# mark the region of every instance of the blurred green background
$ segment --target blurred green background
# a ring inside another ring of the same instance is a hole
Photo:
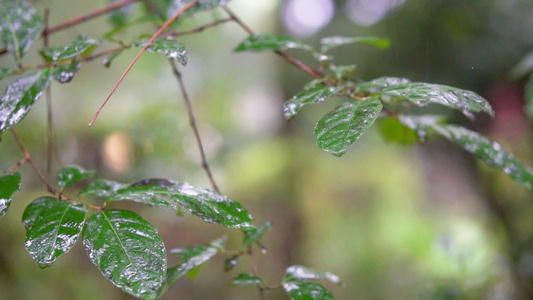
[[[337,273],[345,283],[341,287],[325,284],[338,299],[527,299],[533,288],[533,194],[445,140],[435,139],[424,145],[406,146],[387,142],[375,125],[340,159],[324,152],[314,145],[313,128],[320,117],[341,102],[337,100],[306,108],[290,123],[283,119],[282,104],[312,79],[271,53],[235,53],[231,52],[247,35],[239,26],[230,23],[179,39],[188,46],[189,64],[181,70],[193,103],[208,159],[223,193],[242,203],[252,214],[256,224],[269,220],[275,227],[262,240],[269,253],[257,257],[260,274],[269,284],[279,283],[287,266],[297,264]],[[508,72],[533,48],[533,2],[529,0],[232,0],[228,6],[257,32],[293,35],[317,46],[320,38],[333,35],[350,36],[373,35],[390,39],[393,45],[383,52],[366,45],[347,46],[333,51],[338,64],[357,64],[356,76],[366,80],[385,75],[454,86],[475,91],[491,101],[497,117],[479,116],[474,123],[441,107],[428,108],[495,139],[529,165],[533,165],[533,128],[523,112],[523,79],[509,80]],[[52,83],[55,141],[54,171],[70,163],[97,170],[97,176],[129,183],[146,178],[168,178],[209,188],[178,86],[164,57],[148,52],[139,60],[91,129],[87,123],[137,51],[129,49],[107,68],[99,60],[85,64],[70,84]],[[24,248],[25,231],[20,219],[26,205],[47,192],[27,165],[22,167],[23,191],[16,193],[9,213],[0,220],[0,299],[133,299],[109,283],[89,261],[80,242],[46,271],[38,268]],[[112,204],[139,212],[157,227],[168,249],[204,244],[227,233],[230,248],[238,248],[242,233],[202,222],[193,217],[177,217],[173,212],[129,203]],[[203,267],[196,279],[181,279],[163,299],[259,299],[255,287],[230,288],[232,278],[251,267],[246,257],[229,274],[222,271],[223,259],[219,257]],[[39,165],[46,169],[46,102],[42,98],[16,129]],[[50,25],[58,24],[83,13],[107,5],[106,1],[35,0],[40,13],[50,7]],[[64,45],[80,33],[99,37],[113,28],[105,16],[50,36],[51,45]],[[0,145],[0,169],[5,170],[23,157],[10,134],[5,134]],[[177,30],[189,29],[225,16],[223,11],[202,13],[177,25]],[[143,22],[116,35],[127,43],[142,34],[153,34],[154,26]],[[43,44],[39,40],[23,64],[41,63],[36,51]],[[312,58],[306,53],[290,50],[290,54],[312,64]],[[0,57],[0,67],[14,67],[11,56]],[[280,290],[267,294],[267,299],[287,299]],[[143,14],[139,4],[131,7],[132,20]],[[68,191],[74,197],[84,183]],[[11,79],[3,79],[0,86],[3,91]],[[115,47],[108,42],[100,50]],[[169,254],[169,266],[177,261]]]

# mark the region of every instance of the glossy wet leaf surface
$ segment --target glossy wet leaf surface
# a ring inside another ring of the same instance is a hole
[[[312,87],[305,89],[291,99],[285,102],[283,108],[285,118],[288,120],[293,118],[303,106],[310,104],[314,104],[324,102],[329,98],[333,96],[342,89],[338,87],[330,87],[323,85],[317,84]]]
[[[192,15],[198,12],[211,10],[219,6],[225,5],[231,1],[229,0],[199,0],[199,3],[195,6],[191,8],[179,18],[184,18]],[[167,18],[171,18],[177,13],[186,5],[193,0],[171,0],[169,6],[167,10]]]
[[[290,299],[295,300],[333,300],[335,299],[331,293],[324,287],[318,283],[301,280],[293,280],[295,281],[284,282],[283,287]]]
[[[23,57],[35,40],[39,38],[45,26],[38,12],[34,7],[30,5],[28,1],[22,0],[15,1],[2,1],[0,7],[0,38],[7,50],[15,55],[17,61]]]
[[[459,110],[468,115],[468,112],[476,113],[480,112],[484,112],[492,116],[494,115],[494,111],[486,99],[471,91],[464,90],[448,86],[436,84],[415,82],[404,85],[386,87],[382,91],[384,94],[402,99],[406,99],[417,106],[425,106],[431,103],[443,105],[455,109]]]
[[[225,196],[219,195],[206,189],[198,188],[186,183],[181,183],[165,179],[147,179],[118,190],[110,199],[111,201],[116,200],[129,200],[144,203],[154,206],[167,207],[175,209],[182,208],[205,221],[211,223],[218,223],[230,228],[238,228],[244,230],[249,230],[253,229],[251,223],[251,216],[239,203]]]
[[[382,108],[381,102],[376,98],[371,98],[364,101],[353,101],[347,102],[339,106],[324,116],[316,125],[314,135],[318,146],[326,151],[338,156],[342,156],[346,151],[347,147],[355,142],[374,122]]]
[[[57,180],[59,188],[62,190],[69,185],[75,182],[83,180],[92,177],[95,173],[95,171],[87,170],[79,166],[73,165],[64,168],[57,173]]]
[[[54,47],[40,50],[40,54],[48,61],[56,62],[76,57],[90,49],[88,48],[94,47],[100,45],[100,41],[98,39],[84,35],[83,34],[76,37],[72,42],[65,46]]]
[[[52,77],[56,80],[61,83],[65,83],[70,82],[78,71],[80,70],[81,66],[81,62],[77,61],[74,61],[74,62],[56,67],[52,72]]]
[[[108,198],[114,196],[119,189],[125,188],[129,185],[121,183],[105,179],[98,179],[88,184],[89,185],[85,189],[80,192],[80,196],[90,196]]]
[[[11,204],[13,194],[21,188],[21,177],[19,172],[0,176],[0,217],[4,216],[9,208]]]
[[[176,266],[168,269],[165,278],[161,287],[157,293],[158,298],[164,294],[177,280],[193,270],[206,262],[218,253],[218,249],[214,247],[204,246],[193,246],[185,248],[172,250],[171,253],[181,259],[180,263]]]
[[[54,261],[61,255],[69,251],[75,244],[78,239],[83,226],[85,217],[87,210],[84,204],[65,201],[50,197],[42,197],[33,201],[24,211],[22,220],[27,231],[25,245],[26,249],[41,268],[51,266]]]
[[[323,272],[314,270],[303,266],[295,265],[296,266],[291,266],[287,268],[285,273],[284,282],[287,282],[297,280],[309,280],[326,279],[335,284],[340,284],[341,282],[338,276],[330,272]]]
[[[406,87],[410,83],[409,79],[397,77],[381,77],[359,84],[356,88],[356,92],[370,90],[371,92],[380,91],[386,88],[391,87],[397,87],[395,88]]]
[[[377,47],[380,49],[387,49],[390,45],[390,41],[386,39],[374,37],[349,37],[334,36],[330,37],[322,38],[320,42],[321,44],[321,52],[325,53],[330,50],[339,46],[347,45],[357,43],[362,43],[372,45]]]
[[[243,243],[243,247],[245,248],[257,241],[267,232],[272,229],[272,224],[269,222],[265,222],[259,226],[255,229],[245,232],[245,235]]]
[[[516,182],[533,191],[533,168],[526,165],[504,149],[499,143],[490,140],[477,133],[462,127],[453,125],[433,125],[435,131],[449,140],[456,143],[469,152],[473,154],[490,166],[501,170],[512,178]]]
[[[8,76],[14,74],[15,70],[8,68],[0,68],[0,80],[4,79],[3,78]]]
[[[187,50],[185,44],[174,40],[167,39],[161,38],[157,38],[150,44],[146,50],[147,51],[155,53],[161,53],[171,59],[175,60],[185,66],[187,63]],[[132,44],[132,46],[137,47],[144,47],[149,39],[144,39],[140,41]]]
[[[531,75],[525,89],[526,106],[525,109],[527,115],[532,122],[533,120],[533,74],[531,74]]]
[[[146,298],[154,298],[164,278],[166,271],[166,257],[164,244],[155,227],[133,212],[122,210],[105,210],[97,212],[87,219],[85,227],[82,234],[84,247],[90,259],[100,270],[105,277],[122,290],[137,297]]]
[[[522,162],[504,149],[500,144],[485,137],[476,132],[472,131],[460,126],[440,124],[443,118],[436,116],[420,116],[416,117],[412,116],[400,115],[399,120],[405,125],[414,130],[418,133],[428,135],[432,133],[438,134],[459,145],[467,151],[471,153],[492,167],[501,170],[508,175],[515,181],[527,188],[533,190],[533,169]]]
[[[312,50],[311,46],[307,45],[302,41],[298,39],[290,37],[267,34],[257,34],[255,35],[251,35],[245,40],[240,44],[236,47],[235,51],[256,51],[275,50],[298,49],[308,50]]]
[[[251,274],[250,274],[243,273],[238,275],[238,276],[234,278],[231,284],[233,286],[257,285],[263,284],[264,283],[262,279]]]
[[[22,120],[29,111],[34,103],[42,96],[43,90],[49,85],[51,70],[49,69],[45,69],[29,76],[21,78],[9,84],[4,95],[0,100],[0,134],[9,128]]]

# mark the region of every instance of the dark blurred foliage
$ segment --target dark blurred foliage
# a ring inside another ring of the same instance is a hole
[[[242,203],[251,212],[256,223],[271,220],[275,227],[262,240],[269,253],[257,256],[260,273],[268,283],[278,284],[287,265],[300,264],[337,273],[346,285],[339,287],[327,285],[338,299],[529,299],[533,286],[533,194],[444,140],[434,139],[424,145],[404,146],[387,142],[376,128],[372,129],[339,159],[316,148],[311,134],[317,119],[339,103],[334,100],[302,110],[295,120],[284,122],[280,103],[297,93],[311,78],[269,53],[231,53],[232,49],[247,35],[235,24],[226,24],[183,39],[190,52],[190,63],[183,71],[186,84],[191,94],[210,163],[223,192]],[[320,0],[234,0],[229,4],[240,17],[259,32],[297,35],[315,46],[322,37],[333,35],[350,36],[371,35],[389,38],[393,45],[383,52],[366,45],[347,46],[333,51],[338,64],[357,64],[356,77],[366,80],[385,75],[454,86],[475,91],[492,102],[497,117],[479,116],[474,123],[441,107],[428,107],[429,111],[445,115],[496,140],[529,165],[533,165],[533,128],[523,112],[523,79],[511,81],[507,74],[533,47],[533,3],[529,0],[352,0],[340,1]],[[56,140],[54,171],[71,162],[98,171],[97,176],[129,183],[149,177],[169,178],[209,188],[209,183],[203,172],[177,84],[163,57],[146,53],[127,78],[92,129],[85,125],[136,52],[131,50],[115,60],[108,70],[99,62],[87,63],[70,84],[52,86]],[[24,206],[46,192],[28,167],[23,167],[23,192],[17,193],[8,214],[0,220],[0,299],[131,299],[104,279],[87,258],[80,244],[49,268],[41,271],[24,249],[24,229],[20,221]],[[206,243],[224,234],[229,234],[229,248],[239,246],[242,234],[163,210],[122,203],[115,206],[138,211],[158,228],[168,249]],[[231,279],[241,272],[249,272],[249,262],[244,258],[234,270],[225,274],[221,257],[204,266],[196,279],[181,279],[163,299],[257,299],[257,292],[253,287],[230,288]],[[46,160],[45,100],[41,101],[16,129],[43,170]],[[49,6],[51,25],[104,5],[106,1],[71,1],[51,0],[35,2],[40,11]],[[112,28],[104,17],[53,35],[50,44],[64,44],[81,32],[98,37]],[[7,169],[23,156],[7,133],[0,144],[0,169]],[[117,35],[126,41],[155,30],[148,24],[138,24]],[[193,28],[225,13],[205,13],[180,23],[177,28]],[[298,17],[289,13],[291,5],[303,1],[307,4]],[[290,54],[312,64],[312,57],[294,50]],[[25,64],[41,62],[37,54],[27,56]],[[268,293],[268,299],[285,299],[281,292]],[[130,20],[140,16],[143,10],[134,9]],[[8,58],[2,56],[1,65],[12,66]],[[169,266],[178,261],[169,254]],[[69,191],[74,195],[83,183]],[[0,83],[4,90],[7,78]]]

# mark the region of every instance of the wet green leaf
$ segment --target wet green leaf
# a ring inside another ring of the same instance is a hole
[[[0,80],[1,80],[5,77],[6,77],[15,73],[15,70],[8,68],[0,68]]]
[[[185,66],[187,63],[187,49],[183,43],[168,39],[157,38],[148,46],[147,51],[155,53],[161,53],[165,55],[169,58],[175,60]],[[133,43],[132,46],[141,48],[144,47],[149,39],[145,38],[140,41]]]
[[[342,66],[331,65],[330,68],[335,74],[335,78],[336,78],[339,80],[346,76],[350,73],[352,73],[355,71],[356,67],[356,65],[340,65]]]
[[[484,112],[492,116],[494,115],[494,111],[486,99],[473,92],[443,85],[415,82],[404,85],[396,86],[390,86],[383,89],[382,92],[386,95],[402,99],[406,99],[417,106],[425,106],[431,103],[440,104],[455,109],[459,110],[468,115],[468,112],[476,113],[480,112]]]
[[[384,118],[378,119],[377,124],[381,132],[385,138],[389,141],[394,142],[405,145],[409,145],[415,143],[417,140],[417,134],[413,130],[408,127],[404,125],[396,118],[388,117],[390,118]]]
[[[81,67],[81,62],[77,61],[73,61],[73,62],[69,64],[61,65],[55,68],[54,69],[52,73],[52,77],[56,80],[61,83],[66,83],[71,81],[75,75],[80,69]]]
[[[486,163],[490,166],[501,170],[518,183],[533,191],[533,169],[526,165],[504,149],[501,145],[484,137],[477,133],[462,127],[453,125],[440,125],[436,124],[432,126],[436,132],[445,137],[449,140],[456,143]]]
[[[253,51],[276,50],[297,49],[301,49],[311,51],[313,50],[311,46],[307,45],[302,41],[298,39],[290,37],[267,34],[257,34],[255,35],[251,35],[239,45],[238,44],[237,48],[234,50],[238,52],[243,51]]]
[[[509,72],[509,77],[511,81],[515,81],[525,76],[533,71],[533,51],[527,53],[513,69]]]
[[[170,250],[170,251],[181,259],[181,263],[174,267],[168,269],[164,280],[160,288],[157,292],[157,298],[161,297],[178,279],[185,275],[206,262],[219,252],[216,247],[200,246],[186,247],[188,248]]]
[[[0,176],[0,217],[4,216],[9,208],[11,203],[13,194],[21,188],[21,177],[19,172]]]
[[[271,222],[266,222],[257,227],[257,228],[247,232],[245,232],[245,235],[243,243],[243,248],[245,248],[257,241],[267,232],[272,229],[272,225]]]
[[[264,283],[262,279],[253,275],[254,274],[247,274],[243,273],[238,275],[238,276],[234,278],[231,284],[233,286],[258,285],[262,285]]]
[[[331,293],[324,287],[318,283],[301,280],[293,280],[295,281],[284,282],[283,287],[289,297],[293,300],[333,300],[335,299]]]
[[[333,96],[342,89],[338,87],[329,87],[321,84],[317,84],[312,87],[305,89],[291,99],[285,102],[283,107],[284,115],[287,120],[292,119],[298,112],[302,107],[308,104],[320,103],[325,101],[332,96]]]
[[[85,217],[87,210],[83,204],[65,201],[50,197],[42,197],[35,200],[25,209],[22,219],[27,231],[25,245],[26,249],[41,268],[51,266],[54,261],[61,255],[69,251],[75,244],[78,239],[83,226]]]
[[[216,248],[221,251],[224,251],[225,249],[225,244],[227,240],[227,235],[225,235],[217,239],[212,241],[210,244],[211,246]]]
[[[83,180],[92,177],[96,172],[91,170],[86,170],[82,167],[74,165],[63,168],[57,174],[57,180],[59,188],[62,190],[69,185],[75,182]]]
[[[121,27],[126,25],[128,17],[130,16],[133,10],[134,5],[127,5],[117,9],[116,9],[110,12],[108,19],[113,26],[116,27]],[[119,1],[117,0],[108,0],[109,3],[113,3]]]
[[[432,116],[425,116],[417,117],[400,115],[399,120],[405,125],[417,132],[423,132],[426,136],[433,132],[440,135],[457,144],[483,161],[490,166],[503,171],[515,181],[529,189],[533,189],[533,169],[526,165],[504,149],[501,145],[477,133],[456,125],[450,125],[440,124],[443,118]]]
[[[230,257],[229,257],[224,260],[224,271],[227,272],[231,271],[238,263],[240,259],[240,255],[234,255]]]
[[[230,2],[230,0],[199,0],[199,3],[195,6],[191,8],[180,17],[179,19],[188,17],[198,12],[204,11],[211,10],[219,6],[223,6]],[[171,0],[170,4],[167,10],[167,18],[171,18],[177,13],[186,5],[193,0]]]
[[[321,52],[325,53],[330,50],[339,46],[357,43],[362,43],[372,45],[377,47],[380,49],[387,49],[390,45],[390,41],[386,39],[374,37],[344,37],[335,36],[331,37],[322,38],[320,42],[321,44]]]
[[[115,195],[117,191],[128,186],[128,185],[104,179],[97,179],[89,184],[85,189],[80,192],[80,196],[90,196],[107,198],[111,197]]]
[[[402,114],[398,116],[398,120],[404,125],[414,131],[418,138],[420,142],[425,142],[433,132],[432,127],[435,124],[442,123],[446,120],[440,116],[429,115],[415,116],[404,115]]]
[[[136,183],[128,187],[118,190],[115,195],[110,198],[111,201],[118,200],[129,200],[143,203],[155,206],[166,207],[177,209],[179,205],[194,215],[209,223],[218,223],[230,228],[238,228],[244,230],[252,230],[254,227],[250,224],[251,218],[248,212],[237,202],[227,197],[215,193],[208,190],[195,187],[187,183],[180,183],[165,179],[148,179]]]
[[[395,87],[397,88],[406,87],[411,81],[405,78],[393,77],[381,77],[376,79],[366,82],[359,84],[356,88],[355,92],[364,91],[369,91],[373,92],[382,90],[389,87]]]
[[[83,54],[92,47],[100,45],[101,42],[97,39],[82,34],[78,36],[69,44],[65,46],[61,47],[62,46],[43,49],[40,51],[41,55],[48,61],[56,62],[64,60],[73,58]]]
[[[9,84],[4,95],[0,100],[0,134],[22,120],[29,111],[32,106],[41,96],[44,90],[48,85],[50,81],[51,69],[45,69],[41,71],[29,76],[21,78]]]
[[[336,108],[324,116],[316,125],[314,135],[318,146],[326,151],[338,156],[342,156],[346,152],[346,148],[357,140],[374,122],[382,108],[381,102],[376,98],[371,98],[364,101],[354,101],[346,102]]]
[[[82,234],[84,247],[90,259],[100,270],[105,277],[122,290],[137,297],[146,298],[154,298],[164,279],[166,268],[166,256],[164,244],[156,229],[149,223],[133,212],[121,210],[106,210],[97,212],[87,219],[85,227]]]
[[[28,1],[22,0],[18,0],[16,1],[2,1],[0,8],[0,38],[7,50],[15,55],[17,61],[19,61],[29,49],[33,42],[39,38],[45,26],[38,12],[34,7],[30,5]]]
[[[526,113],[529,118],[529,119],[533,121],[533,72],[530,77],[529,81],[526,87],[525,93],[526,103],[526,108],[525,106]]]
[[[338,276],[330,272],[325,272],[317,271],[303,266],[295,265],[287,268],[283,282],[288,282],[296,280],[311,280],[326,279],[335,284],[340,284],[341,282]]]

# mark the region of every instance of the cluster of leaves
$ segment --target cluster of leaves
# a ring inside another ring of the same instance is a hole
[[[41,268],[49,267],[63,254],[71,250],[80,237],[88,256],[106,278],[125,292],[140,298],[153,299],[161,297],[179,278],[197,271],[199,267],[217,254],[226,255],[225,238],[218,239],[207,246],[196,246],[171,250],[181,261],[178,265],[167,269],[165,246],[155,227],[136,213],[120,209],[107,209],[111,202],[127,200],[175,210],[178,215],[189,213],[207,222],[241,230],[244,234],[242,249],[226,258],[225,270],[229,271],[237,264],[240,256],[246,254],[251,248],[272,226],[269,222],[256,227],[251,224],[252,216],[239,203],[225,196],[188,184],[165,179],[148,179],[132,184],[124,184],[103,179],[98,179],[90,183],[73,199],[66,197],[63,191],[72,184],[92,177],[96,173],[77,166],[70,166],[57,172],[57,195],[38,197],[26,207],[22,219],[27,232],[25,246],[31,256]],[[148,39],[143,37],[129,43],[114,40],[113,35],[123,28],[138,21],[127,23],[127,11],[118,11],[110,17],[116,28],[100,39],[84,35],[80,35],[67,45],[47,48],[39,51],[46,64],[41,66],[23,66],[22,59],[32,44],[40,37],[44,29],[44,24],[36,9],[26,1],[8,1],[0,7],[0,37],[8,52],[13,53],[18,69],[0,68],[0,79],[12,75],[23,75],[8,85],[0,103],[0,134],[22,121],[33,105],[41,96],[52,80],[62,83],[68,83],[80,69],[83,62],[91,60],[94,50],[104,42],[117,42],[122,47],[103,60],[106,67],[126,48],[134,47],[141,48],[147,45]],[[281,285],[292,299],[333,299],[330,292],[319,284],[308,280],[326,278],[338,284],[338,277],[330,273],[322,273],[298,266],[289,267]],[[187,64],[187,51],[184,44],[169,38],[159,38],[148,44],[147,51],[161,53],[183,65]],[[21,174],[16,172],[0,176],[0,217],[7,212],[12,200],[13,194],[21,188]],[[156,1],[167,13],[160,18],[170,18],[191,1]],[[228,2],[223,0],[201,0],[184,16],[190,16],[196,12],[215,8]],[[265,285],[261,278],[248,274],[239,274],[232,284],[236,286],[253,284],[263,289]],[[104,199],[104,205],[96,207],[85,203],[86,197]],[[39,70],[28,75],[23,73],[34,69]]]
[[[285,103],[283,109],[286,119],[291,120],[305,105],[321,103],[334,97],[348,100],[321,117],[315,128],[314,135],[318,147],[337,156],[341,156],[346,153],[348,146],[352,145],[379,118],[382,122],[385,135],[393,140],[405,143],[417,141],[425,142],[429,136],[439,135],[457,144],[489,165],[506,173],[514,180],[528,189],[533,190],[533,169],[516,158],[499,144],[461,126],[441,124],[447,120],[439,116],[424,115],[420,116],[409,114],[412,106],[425,107],[431,104],[441,105],[460,111],[469,118],[473,118],[473,114],[483,112],[494,117],[494,112],[488,101],[474,92],[444,85],[420,82],[412,82],[405,78],[383,77],[365,82],[357,82],[348,75],[355,69],[355,65],[335,65],[328,51],[339,46],[355,43],[364,43],[383,48],[388,47],[388,42],[379,38],[367,37],[330,37],[321,39],[320,50],[316,50],[302,41],[291,37],[262,34],[249,37],[237,47],[235,51],[252,51],[298,49],[310,52],[318,61],[321,67],[327,69],[327,73],[304,86],[303,90]],[[533,94],[532,80],[527,95],[531,105]]]

